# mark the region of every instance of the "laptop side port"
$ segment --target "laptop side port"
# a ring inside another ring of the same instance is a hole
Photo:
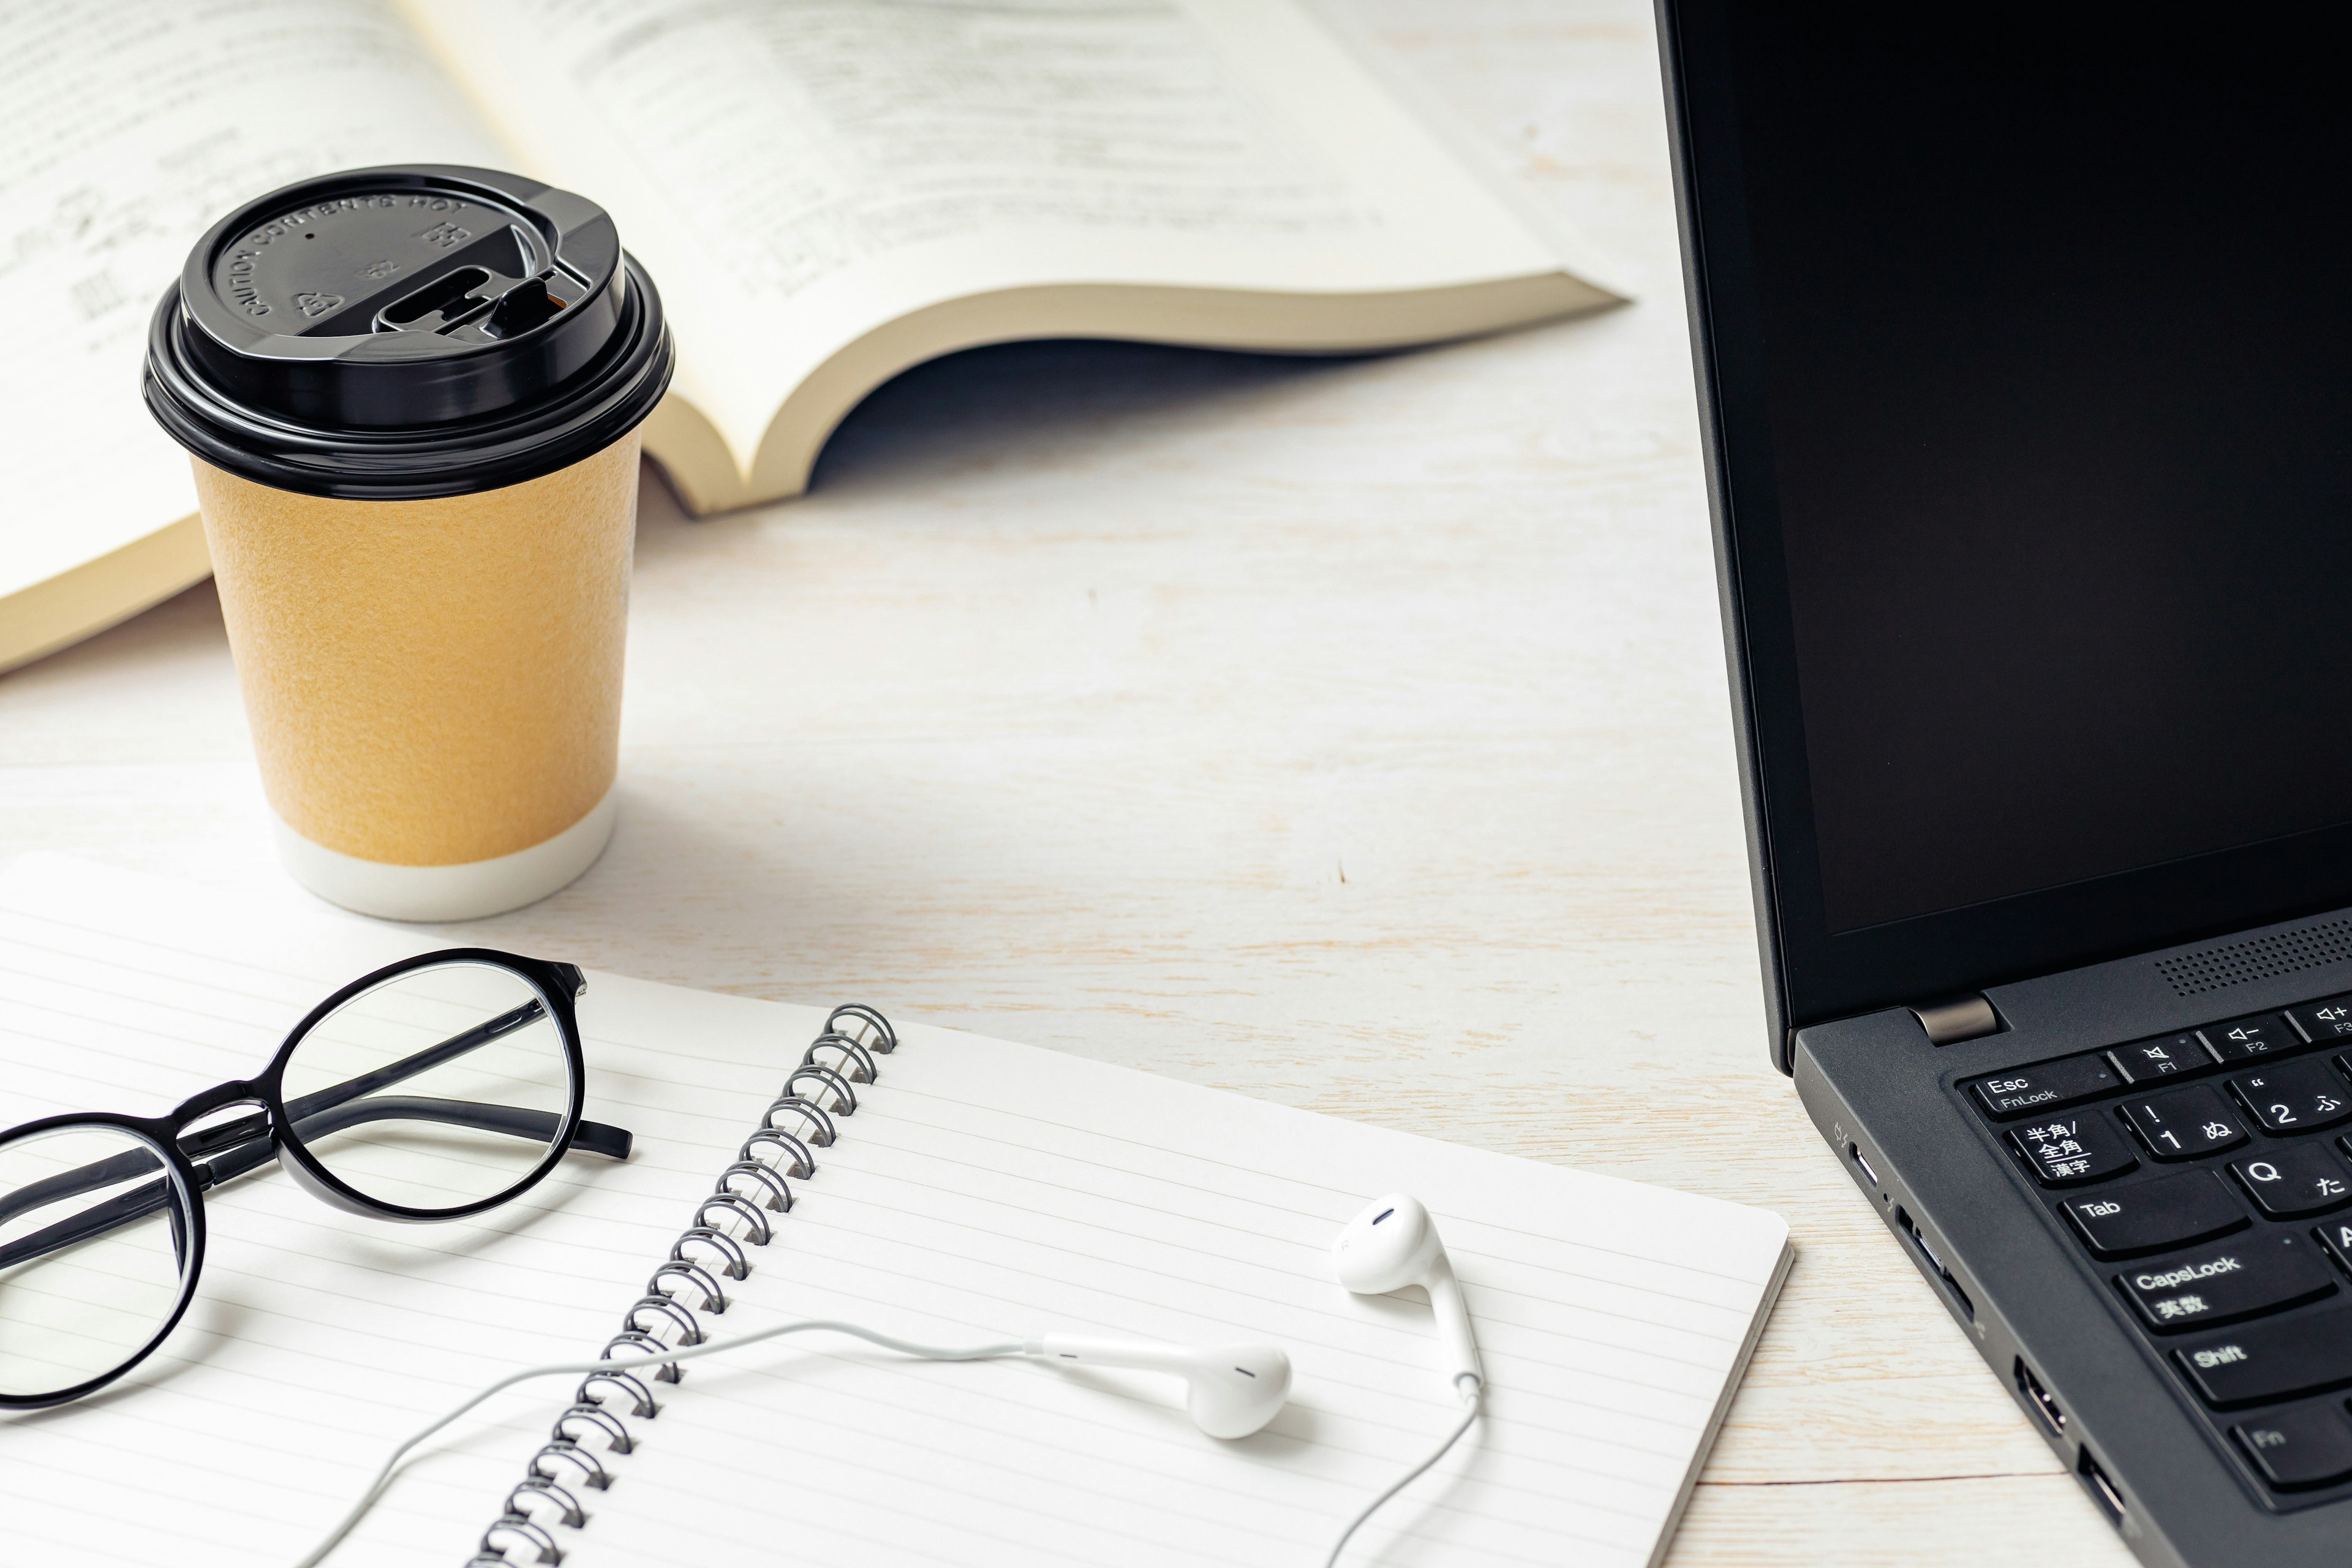
[[[2120,1530],[2124,1523],[2126,1510],[2123,1496],[2086,1447],[2080,1451],[2077,1468],[2078,1478],[2113,1525]]]
[[[1975,1320],[1973,1302],[1945,1265],[1934,1247],[1903,1205],[1898,1204],[1894,1210],[1895,1223],[1899,1232],[1915,1247],[1949,1298],[1954,1310],[1965,1321],[1973,1323]]]
[[[1855,1142],[1848,1142],[1846,1152],[1874,1191],[1884,1185],[1874,1170]]]
[[[2062,1437],[2068,1423],[2063,1410],[2043,1386],[2036,1375],[2021,1357],[2015,1360],[2014,1375],[2017,1387],[2028,1409],[2048,1435],[2053,1438]]]

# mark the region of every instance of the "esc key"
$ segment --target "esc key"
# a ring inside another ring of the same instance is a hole
[[[2055,1109],[2118,1090],[2125,1087],[2109,1065],[2097,1055],[2085,1055],[2011,1069],[1979,1079],[1970,1086],[1982,1107],[1996,1119],[2008,1120],[2037,1110]]]

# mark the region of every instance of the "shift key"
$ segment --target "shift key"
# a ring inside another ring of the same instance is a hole
[[[2247,1212],[2216,1171],[2194,1170],[2106,1190],[2098,1194],[2071,1199],[2063,1205],[2068,1216],[2095,1254],[2105,1258],[2118,1258],[2184,1247],[2235,1230],[2248,1223]]]
[[[2287,1320],[2255,1322],[2179,1348],[2174,1353],[2207,1404],[2219,1407],[2265,1404],[2352,1383],[2352,1308],[2334,1307]]]

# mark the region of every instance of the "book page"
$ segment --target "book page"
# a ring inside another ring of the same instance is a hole
[[[1119,284],[1329,293],[1422,289],[1558,272],[1559,257],[1478,181],[1469,177],[1321,29],[1286,0],[814,0],[783,7],[740,0],[684,6],[667,0],[411,0],[420,26],[537,174],[602,202],[665,293],[683,347],[679,387],[714,422],[745,469],[784,395],[844,346],[890,321],[961,296],[1059,284]]]
[[[341,167],[408,160],[497,164],[508,158],[403,20],[383,0],[215,0],[198,7],[166,0],[77,0],[71,5],[10,6],[0,17],[0,283],[19,304],[0,363],[0,468],[10,488],[0,519],[0,600],[163,528],[196,510],[186,454],[159,430],[141,402],[141,371],[151,315],[196,239],[236,204],[290,181]]]

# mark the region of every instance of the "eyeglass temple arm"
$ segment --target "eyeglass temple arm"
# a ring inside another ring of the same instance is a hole
[[[79,1194],[126,1181],[161,1168],[162,1162],[150,1152],[134,1150],[33,1182],[0,1196],[0,1225],[18,1215]]]
[[[391,1120],[431,1121],[547,1142],[554,1138],[562,1120],[555,1113],[493,1104],[410,1096],[381,1096],[307,1116],[296,1124],[296,1132],[307,1142],[371,1121]],[[267,1136],[253,1137],[212,1158],[200,1170],[205,1188],[218,1184],[275,1159],[275,1146]],[[575,1127],[571,1151],[593,1153],[618,1161],[629,1158],[633,1135],[624,1128],[582,1120]]]
[[[497,1105],[417,1097],[380,1097],[309,1117],[298,1128],[304,1138],[317,1138],[373,1121],[398,1120],[433,1121],[547,1142],[553,1138],[562,1120],[553,1113]],[[112,1230],[163,1209],[170,1200],[169,1183],[159,1178],[0,1247],[0,1269],[37,1258]],[[133,1151],[35,1183],[0,1198],[0,1223],[29,1209],[157,1170],[159,1163],[152,1154]],[[251,1138],[198,1166],[201,1191],[252,1171],[276,1158],[276,1143],[265,1135]],[[576,1125],[571,1150],[625,1161],[634,1141],[628,1130],[584,1120]]]
[[[536,998],[425,1049],[373,1070],[287,1102],[288,1118],[299,1125],[315,1113],[375,1092],[446,1063],[538,1021],[545,1014],[542,1005]]]
[[[373,1070],[286,1102],[287,1115],[298,1130],[308,1131],[318,1115],[437,1067],[535,1022],[545,1016],[542,1005],[535,998],[423,1050]],[[250,1154],[243,1146],[266,1133],[266,1120],[257,1113],[181,1140],[181,1148],[193,1159],[203,1159],[231,1151]],[[574,1135],[575,1145],[618,1159],[627,1158],[627,1132],[583,1121]],[[617,1153],[589,1140],[592,1126],[604,1134],[619,1133],[622,1146]],[[263,1162],[267,1153],[242,1160],[229,1174],[241,1173]],[[339,1121],[310,1135],[320,1135],[352,1124]],[[533,1135],[552,1138],[552,1129]],[[508,1130],[475,1122],[495,1131]]]
[[[298,1129],[309,1127],[314,1116],[439,1066],[537,1021],[544,1013],[541,1004],[535,999],[433,1046],[374,1070],[286,1102],[287,1115]],[[183,1138],[179,1145],[192,1159],[202,1160],[241,1146],[267,1132],[266,1119],[258,1113]],[[577,1142],[594,1124],[583,1121],[574,1137]],[[625,1132],[621,1133],[625,1144],[616,1158],[626,1158]],[[591,1152],[604,1153],[606,1149],[592,1147]],[[239,1173],[253,1166],[248,1163],[238,1166]]]
[[[496,1104],[410,1096],[379,1096],[353,1104],[339,1106],[304,1117],[296,1123],[295,1131],[307,1142],[372,1121],[399,1120],[436,1122],[545,1142],[553,1140],[562,1121],[556,1113]],[[265,1134],[252,1135],[213,1157],[199,1169],[206,1189],[268,1163],[276,1154],[274,1144]],[[634,1138],[627,1129],[586,1120],[576,1123],[570,1150],[621,1161],[628,1159]]]
[[[32,1259],[94,1237],[164,1208],[170,1201],[168,1182],[161,1178],[0,1247],[0,1269]]]
[[[536,998],[409,1057],[287,1103],[287,1114],[299,1129],[308,1129],[314,1116],[436,1067],[538,1021],[546,1010]],[[134,1151],[55,1175],[0,1196],[0,1223],[44,1204],[131,1178],[158,1166],[152,1155]],[[264,1164],[272,1153],[266,1118],[257,1113],[180,1140],[182,1151],[196,1161],[229,1152],[236,1167],[223,1173],[215,1159],[209,1185]],[[625,1130],[583,1121],[576,1128],[572,1145],[615,1159],[627,1159],[631,1136]],[[519,1111],[513,1108],[481,1106],[477,1110],[511,1116],[543,1116],[546,1121],[528,1128],[481,1121],[459,1123],[550,1140],[555,1120],[546,1113]],[[342,1121],[311,1135],[322,1135],[354,1123]],[[427,1120],[453,1121],[446,1115]]]

